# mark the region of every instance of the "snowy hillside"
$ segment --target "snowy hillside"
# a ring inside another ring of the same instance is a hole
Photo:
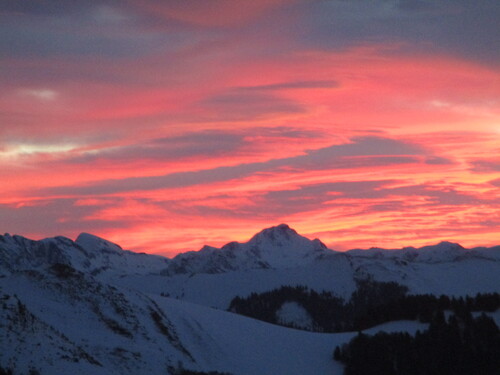
[[[143,372],[154,374],[163,374],[167,366],[176,364],[179,360],[189,363],[195,362],[178,337],[176,329],[165,314],[152,299],[138,292],[122,290],[98,282],[93,278],[67,266],[55,266],[43,271],[20,272],[0,280],[2,307],[2,339],[0,343],[0,357],[2,366],[16,369],[20,373],[28,373],[30,367],[39,370],[44,374],[67,373],[90,374],[119,374]]]
[[[202,371],[216,370],[236,374],[342,374],[342,367],[331,359],[332,348],[353,338],[353,333],[321,334],[275,326],[224,311],[234,297],[265,292],[286,285],[303,285],[317,291],[327,291],[347,300],[356,288],[358,280],[393,281],[408,286],[410,293],[471,295],[481,292],[500,292],[500,247],[467,250],[456,244],[444,243],[423,248],[353,250],[345,253],[330,250],[318,240],[309,240],[283,224],[261,231],[245,243],[232,242],[219,249],[207,246],[200,251],[181,254],[173,259],[121,250],[120,246],[90,234],[81,234],[75,241],[62,237],[33,241],[20,236],[0,235],[0,368],[16,369],[14,374],[25,374],[35,370],[43,374],[169,374],[181,367]],[[307,328],[311,323],[309,314],[297,303],[283,303],[277,314],[281,322]],[[416,322],[393,322],[374,329],[415,331],[426,327]]]

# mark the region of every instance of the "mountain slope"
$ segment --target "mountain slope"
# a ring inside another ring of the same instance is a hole
[[[162,374],[168,366],[173,366],[179,361],[194,364],[194,360],[177,335],[176,329],[165,314],[152,299],[141,293],[131,290],[121,289],[101,283],[90,275],[82,273],[66,265],[57,264],[45,270],[17,272],[0,280],[1,299],[5,302],[1,310],[8,325],[2,330],[5,335],[2,339],[0,360],[2,364],[15,368],[21,372],[27,373],[30,367],[38,368],[41,364],[45,364],[46,373],[64,373],[76,363],[85,362],[86,373],[96,374],[144,372],[154,374]],[[33,347],[37,348],[37,359],[30,363],[26,360],[32,356]],[[14,347],[8,341],[17,343]]]

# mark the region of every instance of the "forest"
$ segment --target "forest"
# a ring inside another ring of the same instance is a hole
[[[457,314],[451,314],[447,321],[442,311],[436,312],[431,319],[428,330],[423,332],[417,331],[416,335],[412,336],[407,333],[389,333],[381,332],[372,336],[360,333],[347,344],[335,347],[332,358],[345,364],[344,375],[423,375],[500,375],[500,331],[494,321],[483,313],[474,319],[470,312],[464,310]]]
[[[284,286],[265,293],[252,293],[247,298],[236,297],[230,302],[229,311],[271,323],[285,325],[280,323],[275,314],[285,302],[296,302],[306,310],[313,322],[312,331],[321,332],[336,332],[359,331],[390,321],[401,320],[416,320],[429,323],[437,311],[453,310],[459,317],[466,312],[494,312],[500,307],[500,295],[496,293],[462,297],[436,296],[428,294],[420,295],[409,295],[407,287],[393,282],[379,282],[363,280],[357,282],[357,287],[349,300],[345,301],[329,292],[317,292],[303,286]],[[286,324],[297,329],[293,324]]]

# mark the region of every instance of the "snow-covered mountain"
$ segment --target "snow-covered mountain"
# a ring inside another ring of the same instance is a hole
[[[356,288],[356,279],[370,279],[381,281],[393,281],[407,286],[411,293],[426,293],[456,295],[456,296],[499,291],[500,257],[500,247],[466,249],[457,244],[446,242],[417,249],[412,247],[390,250],[375,248],[367,250],[353,250],[346,252],[338,252],[328,249],[318,240],[310,240],[300,235],[286,225],[282,224],[262,231],[245,243],[231,242],[220,249],[205,246],[201,251],[181,254],[174,258],[159,275],[145,274],[125,276],[115,280],[119,285],[139,288],[150,293],[162,294],[200,304],[225,309],[235,296],[247,296],[254,292],[260,293],[287,285],[304,285],[312,289],[329,291],[347,299]]]
[[[216,370],[239,374],[341,374],[342,368],[330,359],[333,347],[352,338],[353,333],[325,334],[305,332],[274,326],[223,311],[234,297],[268,291],[284,285],[303,285],[318,291],[328,291],[347,299],[355,289],[357,280],[395,281],[408,287],[410,292],[461,295],[500,291],[500,247],[465,250],[459,244],[445,243],[421,248],[353,250],[343,253],[328,249],[318,240],[309,240],[283,224],[261,231],[245,243],[232,242],[220,248],[206,247],[199,251],[181,254],[172,259],[122,250],[120,246],[89,234],[81,234],[75,241],[62,237],[33,241],[20,236],[0,235],[0,367],[15,369],[14,374],[25,374],[36,370],[43,374],[168,374],[180,367],[206,371]],[[299,306],[288,303],[279,310],[283,320],[307,318]],[[420,326],[416,323],[384,324],[384,331],[399,327],[413,332]]]
[[[347,254],[357,257],[379,258],[392,259],[398,259],[405,262],[418,263],[443,263],[475,258],[477,259],[482,258],[489,260],[500,260],[500,246],[489,248],[481,247],[470,249],[463,248],[460,244],[444,241],[436,245],[430,246],[425,246],[420,248],[408,247],[401,249],[391,249],[371,248],[367,250],[362,250],[356,249],[348,251]]]
[[[327,253],[332,253],[319,239],[310,240],[302,236],[285,224],[265,229],[254,236],[246,243],[231,242],[225,245],[220,249],[214,247],[206,246],[199,251],[194,251],[180,254],[174,258],[163,273],[166,275],[202,273],[214,274],[240,270],[253,269],[287,268],[301,266],[309,263]]]
[[[43,268],[57,263],[69,265],[76,270],[94,275],[103,274],[119,275],[124,274],[149,274],[153,272],[158,272],[166,267],[170,260],[166,258],[154,255],[142,254],[122,250],[120,246],[91,234],[81,233],[75,241],[65,237],[59,237],[49,238],[38,241],[31,240],[17,235],[11,236],[7,234],[0,236],[0,271],[14,271]]]

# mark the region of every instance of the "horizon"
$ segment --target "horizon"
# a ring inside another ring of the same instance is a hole
[[[443,241],[457,242],[466,248],[500,244],[500,41],[498,37],[499,2],[397,0],[366,2],[287,0],[156,2],[152,0],[69,2],[53,0],[37,4],[10,0],[0,3],[0,163],[0,231],[37,239],[61,235],[72,239],[82,232],[92,233],[134,251],[173,255],[208,245],[218,247],[230,241],[245,241],[268,224],[285,222],[307,238],[318,238],[332,249],[420,247]]]
[[[327,248],[327,250],[338,252],[346,252],[354,250],[372,250],[374,249],[392,251],[403,250],[411,248],[418,250],[424,247],[428,247],[437,246],[443,243],[448,243],[458,245],[466,250],[470,250],[476,248],[490,248],[500,246],[500,245],[485,246],[478,244],[466,247],[461,245],[459,242],[451,240],[442,240],[438,242],[432,242],[424,243],[418,246],[408,244],[401,246],[392,246],[386,247],[372,246],[364,248],[358,247],[343,249],[336,248],[324,243],[321,239],[316,237],[312,238],[295,230],[294,228],[285,223],[281,223],[270,227],[262,228],[247,239],[239,240],[234,240],[228,239],[217,245],[206,243],[201,247],[197,249],[189,249],[173,252],[160,252],[156,253],[152,252],[137,251],[129,248],[123,243],[113,241],[91,233],[82,232],[73,238],[65,237],[76,243],[79,236],[86,234],[105,240],[119,246],[125,251],[130,251],[138,253],[143,253],[160,256],[171,259],[177,255],[189,252],[199,252],[205,247],[212,247],[220,250],[225,245],[235,242],[242,244],[249,242],[251,240],[257,235],[266,230],[273,229],[284,226],[297,233],[298,236],[304,237],[311,241],[318,240],[322,242]],[[37,241],[60,237],[59,235],[41,238],[29,238],[20,234],[3,233],[3,236],[19,236]]]

